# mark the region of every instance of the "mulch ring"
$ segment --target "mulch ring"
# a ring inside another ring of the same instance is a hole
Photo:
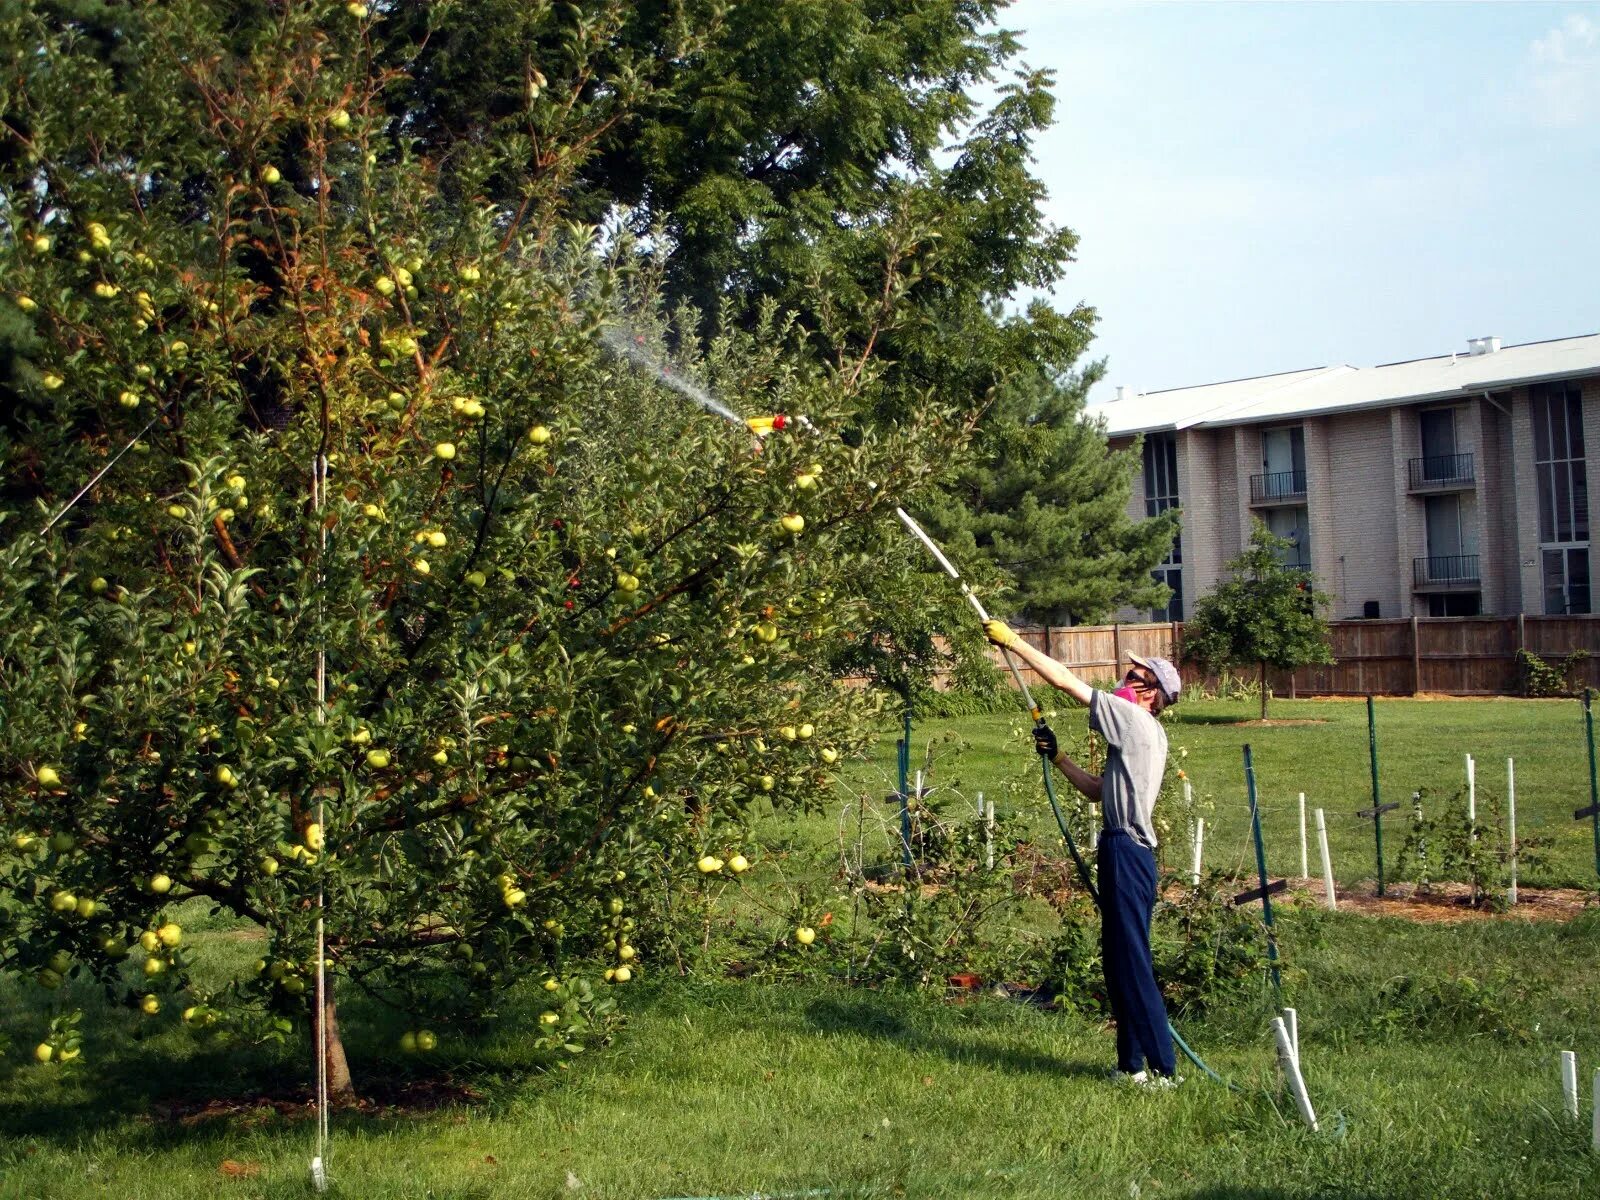
[[[1472,905],[1470,884],[1458,882],[1436,882],[1425,892],[1419,892],[1416,884],[1407,882],[1387,884],[1383,898],[1377,897],[1375,881],[1364,881],[1349,887],[1340,887],[1335,891],[1339,911],[1351,911],[1371,916],[1393,916],[1421,923],[1457,923],[1482,920],[1545,920],[1568,921],[1596,906],[1600,899],[1593,890],[1566,888],[1519,888],[1517,905],[1503,908],[1488,904]],[[1305,893],[1302,902],[1321,905],[1326,892],[1321,879],[1289,880],[1291,888]]]
[[[174,1101],[152,1105],[144,1119],[190,1127],[214,1120],[231,1120],[247,1127],[276,1118],[291,1120],[316,1118],[315,1097],[304,1090],[264,1092],[246,1096]],[[417,1114],[483,1103],[484,1095],[470,1087],[444,1079],[395,1079],[364,1080],[358,1100],[342,1109],[374,1116]]]

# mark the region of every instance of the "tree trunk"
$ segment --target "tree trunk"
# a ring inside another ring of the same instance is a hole
[[[1269,693],[1268,687],[1267,664],[1263,659],[1259,664],[1260,702],[1260,716],[1263,721],[1267,718]]]
[[[331,1107],[342,1107],[356,1104],[357,1098],[352,1083],[348,1064],[339,1031],[332,985],[333,980],[330,974],[325,981],[324,1004],[319,1015],[314,1009],[313,1031],[314,1051],[323,1045],[322,1026],[326,1025],[326,1041],[325,1060],[329,1101]]]

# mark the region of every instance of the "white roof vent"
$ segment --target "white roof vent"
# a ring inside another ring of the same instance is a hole
[[[1129,390],[1126,385],[1117,385],[1116,390],[1116,401],[1122,401],[1127,398]]]
[[[1497,353],[1501,346],[1501,339],[1497,336],[1488,336],[1468,339],[1469,355],[1474,356]]]

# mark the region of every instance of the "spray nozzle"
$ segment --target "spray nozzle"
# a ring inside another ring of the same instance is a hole
[[[783,432],[794,419],[782,413],[764,416],[746,418],[745,423],[751,431],[759,437],[764,437],[774,432]]]

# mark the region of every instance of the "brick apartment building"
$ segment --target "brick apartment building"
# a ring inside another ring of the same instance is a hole
[[[1333,599],[1331,618],[1592,613],[1591,586],[1590,530],[1600,526],[1600,496],[1587,488],[1587,449],[1600,447],[1600,334],[1504,347],[1497,338],[1472,339],[1465,353],[1367,368],[1336,366],[1143,394],[1124,394],[1087,412],[1104,421],[1114,448],[1144,436],[1143,457],[1130,508],[1139,517],[1176,506],[1182,510],[1181,536],[1159,574],[1174,590],[1168,609],[1122,614],[1124,620],[1182,620],[1246,544],[1254,517],[1295,543],[1290,557],[1310,570]]]

